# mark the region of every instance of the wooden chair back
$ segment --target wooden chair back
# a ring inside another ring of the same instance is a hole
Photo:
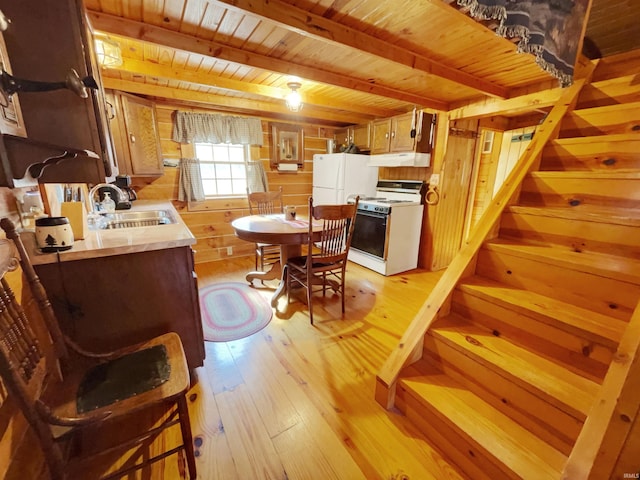
[[[46,414],[40,401],[40,397],[48,382],[61,381],[62,377],[60,361],[68,361],[68,355],[62,335],[53,316],[46,320],[54,320],[53,328],[48,331],[48,335],[37,334],[38,328],[27,315],[15,295],[6,278],[6,274],[17,269],[20,263],[27,280],[30,285],[43,314],[53,315],[52,307],[46,298],[38,297],[45,292],[30,263],[23,264],[23,255],[27,255],[21,242],[17,244],[9,240],[19,238],[12,223],[6,219],[1,219],[0,226],[4,229],[8,239],[0,241],[0,374],[6,389],[21,409],[25,417],[37,433],[48,461],[54,464],[53,470],[61,470],[64,464],[62,452],[53,440],[50,431],[50,426],[43,418]],[[44,325],[38,330],[42,332]],[[42,342],[52,342],[47,345]]]
[[[309,222],[309,244],[307,265],[310,266],[314,263],[321,263],[334,264],[338,262],[346,262],[354,227],[357,208],[359,197],[355,199],[355,204],[323,205],[313,205],[313,198],[309,197],[309,204],[310,219],[322,222],[322,231],[319,240],[314,242],[312,238],[313,222]]]
[[[263,215],[283,213],[283,203],[282,186],[277,190],[273,191],[248,193],[249,210],[251,215]]]
[[[313,301],[314,285],[319,286],[319,290],[325,295],[328,286],[340,295],[343,316],[345,312],[345,276],[349,250],[353,233],[357,208],[360,197],[356,197],[354,204],[329,205],[313,205],[313,198],[309,197],[309,209],[308,250],[306,256],[292,257],[287,262],[286,279],[288,298],[293,286],[297,285],[305,287],[310,321],[313,325]],[[322,222],[322,229],[319,239],[314,233],[314,225],[318,222]]]

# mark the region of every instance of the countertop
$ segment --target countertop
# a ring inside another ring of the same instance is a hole
[[[187,246],[196,243],[196,239],[184,223],[170,201],[135,200],[132,204],[132,209],[123,211],[165,210],[169,211],[177,223],[164,225],[106,230],[88,230],[85,240],[75,240],[73,246],[70,250],[52,253],[43,253],[37,248],[34,233],[27,231],[20,233],[33,265],[38,265],[94,258]]]

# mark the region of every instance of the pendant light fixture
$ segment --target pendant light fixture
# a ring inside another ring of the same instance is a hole
[[[287,108],[293,112],[298,112],[303,108],[302,100],[300,95],[296,90],[301,87],[301,82],[290,82],[286,85],[292,90],[286,97],[286,102]]]

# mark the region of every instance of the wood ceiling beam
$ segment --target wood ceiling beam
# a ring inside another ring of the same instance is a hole
[[[547,108],[555,105],[560,98],[564,89],[558,88],[531,93],[508,99],[488,99],[468,105],[453,109],[449,113],[449,120],[477,118],[499,115],[505,115],[510,116],[523,114],[529,112],[543,111]]]
[[[294,75],[314,81],[337,86],[406,102],[410,104],[442,111],[449,110],[446,102],[377,84],[361,79],[312,67],[284,61],[276,58],[249,52],[217,42],[204,40],[177,32],[159,27],[106,14],[90,11],[89,15],[92,26],[98,30],[195,54],[204,55],[227,61],[262,69],[266,71],[278,72],[285,75]]]
[[[314,123],[322,122],[328,125],[349,125],[355,123],[365,123],[372,120],[372,116],[360,116],[347,112],[343,114],[323,109],[305,106],[302,112],[293,115],[282,102],[276,103],[238,98],[151,84],[117,79],[103,76],[103,84],[104,88],[137,94],[163,98],[179,102],[196,103],[205,106],[218,108],[222,110],[253,113],[257,111],[262,112],[262,116],[283,119],[289,119],[296,118],[305,122]]]
[[[508,98],[508,89],[430,59],[424,56],[381,40],[373,36],[309,12],[278,0],[212,0],[212,2],[241,13],[255,15],[272,22],[288,30],[302,35],[329,42],[342,46],[347,46],[439,77],[470,88],[493,97]]]
[[[284,100],[289,91],[278,88],[226,78],[213,74],[191,71],[181,68],[128,58],[123,58],[123,64],[116,69],[135,75],[141,75],[171,80],[220,89],[243,92],[261,96],[280,101]],[[385,118],[402,113],[395,110],[363,106],[352,103],[341,102],[318,95],[310,95],[305,93],[303,97],[305,106],[316,105],[330,109],[357,112],[369,117]]]

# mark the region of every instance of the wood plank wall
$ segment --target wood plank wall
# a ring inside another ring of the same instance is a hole
[[[230,224],[233,220],[249,213],[246,198],[231,197],[204,201],[196,207],[178,201],[178,169],[173,167],[165,167],[165,174],[159,178],[132,179],[132,184],[140,199],[157,199],[172,200],[184,221],[197,239],[195,261],[199,263],[214,261],[253,254],[253,244],[237,239]],[[306,213],[308,201],[312,191],[312,161],[314,153],[326,153],[327,139],[333,138],[333,129],[307,124],[301,124],[304,131],[304,165],[297,173],[272,171],[269,165],[272,140],[271,129],[268,121],[262,118],[263,136],[263,147],[251,147],[251,159],[262,161],[266,171],[270,190],[282,187],[285,205],[295,205],[299,211]],[[178,160],[183,156],[188,157],[192,156],[191,146],[178,144],[172,140],[172,115],[175,110],[214,113],[221,113],[214,110],[178,107],[168,103],[157,103],[156,107],[162,152],[165,159]]]

